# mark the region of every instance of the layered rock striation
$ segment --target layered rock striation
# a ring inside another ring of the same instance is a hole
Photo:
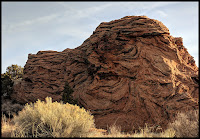
[[[22,82],[15,86],[15,92],[12,97],[17,101],[22,103],[33,102],[39,99],[43,100],[47,96],[52,97],[54,101],[60,101],[62,97],[65,81],[67,81],[74,91],[73,96],[84,108],[91,111],[95,118],[96,127],[105,129],[112,124],[120,125],[123,131],[128,131],[142,127],[147,123],[151,125],[160,125],[164,128],[167,124],[175,115],[179,111],[186,111],[198,108],[198,92],[199,86],[198,69],[192,56],[188,53],[187,49],[183,46],[182,38],[178,38],[171,36],[168,28],[159,21],[143,16],[126,16],[126,17],[108,22],[102,22],[88,39],[84,41],[82,45],[74,49],[66,49],[62,52],[50,51],[40,51],[36,54],[29,54],[27,63],[24,68],[24,76]]]

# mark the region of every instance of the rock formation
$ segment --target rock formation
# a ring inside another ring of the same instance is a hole
[[[42,100],[47,96],[52,97],[54,101],[60,101],[65,83],[67,80],[74,91],[73,96],[86,109],[91,111],[95,118],[96,128],[106,128],[114,123],[121,126],[122,130],[128,131],[142,127],[147,123],[151,125],[159,125],[164,128],[167,124],[175,115],[179,111],[185,111],[198,108],[198,92],[199,86],[198,69],[192,56],[188,53],[187,49],[183,46],[182,38],[178,38],[171,36],[168,28],[159,21],[143,16],[126,16],[126,17],[108,22],[104,22],[100,24],[89,38],[84,41],[82,45],[74,49],[66,49],[62,52],[52,51],[40,51],[36,54],[29,54],[27,63],[24,68],[24,77],[20,84],[15,85],[15,92],[12,98],[21,103],[32,102],[38,99]]]

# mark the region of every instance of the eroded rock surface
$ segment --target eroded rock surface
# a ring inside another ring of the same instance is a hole
[[[145,123],[157,125],[161,125],[163,129],[174,116],[177,111],[185,111],[198,108],[198,91],[199,87],[198,80],[198,69],[192,57],[183,45],[182,38],[176,38],[170,35],[168,28],[158,21],[144,16],[127,16],[118,20],[114,20],[110,22],[104,22],[100,24],[89,38],[83,42],[83,44],[75,49],[66,49],[62,52],[50,51],[40,51],[36,54],[30,54],[24,69],[24,76],[22,82],[15,86],[15,92],[12,98],[22,103],[37,101],[35,100],[39,99],[43,100],[46,96],[50,96],[56,101],[61,101],[62,91],[67,80],[74,91],[73,97],[78,99],[79,103],[92,113],[95,117],[95,121],[97,128],[106,128],[114,123],[121,126],[122,130],[128,131],[139,127],[143,127]]]

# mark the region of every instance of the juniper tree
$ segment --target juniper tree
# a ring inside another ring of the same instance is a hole
[[[65,103],[73,104],[77,104],[77,100],[73,99],[72,93],[74,92],[72,88],[70,86],[68,82],[66,80],[65,84],[62,97],[62,101]]]

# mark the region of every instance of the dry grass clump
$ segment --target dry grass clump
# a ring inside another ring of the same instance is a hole
[[[174,137],[175,135],[175,131],[172,129],[168,129],[164,131],[162,131],[163,130],[159,127],[157,127],[151,126],[151,127],[146,124],[147,125],[143,128],[140,128],[139,130],[134,133],[131,134],[127,133],[121,132],[121,128],[115,125],[111,126],[108,131],[109,131],[107,135],[103,135],[106,137],[137,137],[135,138],[140,137]],[[157,133],[154,131],[159,130],[161,131],[159,132]]]
[[[85,137],[89,134],[90,128],[94,127],[94,121],[93,117],[89,112],[82,108],[76,105],[57,103],[59,102],[53,102],[52,104],[52,99],[48,97],[47,96],[46,101],[46,102],[38,100],[36,103],[32,104],[26,104],[26,105],[23,110],[19,112],[18,116],[15,116],[13,120],[15,124],[17,127],[13,135],[15,137]]]
[[[1,121],[1,133],[2,137],[11,137],[11,134],[14,129],[15,131],[15,127],[11,122],[10,118],[6,118],[5,114],[2,114]]]
[[[192,110],[194,111],[184,112],[178,113],[176,118],[173,122],[169,124],[169,128],[173,128],[176,132],[175,136],[178,137],[199,137],[199,110]]]
[[[140,128],[140,130],[134,133],[132,137],[174,137],[175,135],[175,130],[174,130],[171,128],[169,128],[163,131],[163,129],[161,127],[157,126],[149,126],[146,124],[147,125],[143,128]],[[160,132],[157,132],[158,131]]]
[[[172,129],[168,129],[164,131],[161,130],[163,129],[156,127],[153,126],[151,127],[146,124],[147,125],[143,128],[139,128],[141,129],[134,133],[128,133],[122,132],[120,127],[115,125],[113,125],[109,127],[107,132],[91,132],[88,137],[105,137],[103,138],[112,137],[121,137],[125,138],[132,137],[138,138],[139,137],[153,137],[158,138],[162,137],[166,138],[164,137],[169,137],[171,138],[175,136],[175,131]],[[157,133],[154,131],[157,130],[157,129],[161,131]]]

